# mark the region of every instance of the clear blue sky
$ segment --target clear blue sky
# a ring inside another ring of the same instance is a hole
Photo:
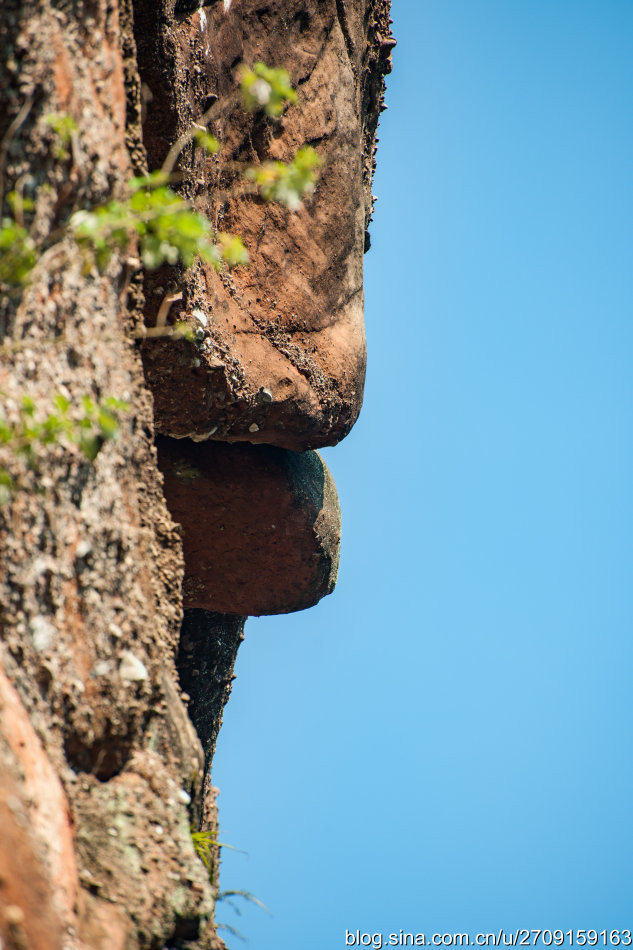
[[[221,839],[248,851],[248,857],[225,851],[222,886],[249,889],[271,908],[273,916],[246,905],[241,919],[220,904],[217,917],[242,931],[255,950],[337,950],[345,945],[345,930],[423,932],[531,928],[630,928],[633,923],[633,323],[633,1],[623,0],[394,0],[395,64],[381,127],[372,249],[365,259],[369,367],[365,406],[359,422],[345,443],[324,453],[339,486],[345,540],[337,592],[302,614],[249,621],[220,741],[213,780],[220,786]]]

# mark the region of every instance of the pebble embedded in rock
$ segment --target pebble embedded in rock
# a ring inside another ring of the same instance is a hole
[[[144,664],[130,651],[126,651],[122,654],[119,666],[119,675],[123,680],[132,682],[137,681],[142,681],[148,678],[148,671]]]

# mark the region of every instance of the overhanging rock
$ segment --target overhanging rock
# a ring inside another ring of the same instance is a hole
[[[154,340],[144,343],[145,373],[154,393],[156,429],[169,436],[270,444],[299,451],[338,443],[354,425],[362,404],[366,362],[363,311],[363,254],[372,206],[371,185],[376,128],[392,46],[388,0],[295,0],[242,0],[196,8],[196,4],[181,4],[182,15],[157,15],[155,0],[136,0],[135,27],[147,108],[143,131],[151,169],[160,166],[174,140],[202,117],[210,102],[228,103],[227,111],[210,127],[225,146],[218,157],[191,147],[181,157],[182,189],[220,230],[240,234],[250,252],[251,264],[226,275],[200,263],[184,275],[165,267],[146,281],[146,320],[152,326],[167,295],[183,295],[172,305],[170,320],[185,319],[196,333],[197,343]],[[314,147],[324,162],[315,196],[295,213],[253,197],[231,195],[231,187],[240,180],[239,168],[274,160],[288,161],[306,143]],[[279,120],[245,114],[235,97],[239,63],[259,61],[288,70],[299,99]]]
[[[309,608],[333,590],[337,576],[340,542],[340,511],[334,481],[319,455],[312,451],[297,453],[269,446],[237,445],[162,438],[158,440],[159,465],[165,478],[165,494],[172,517],[182,525],[185,566],[183,590],[184,606],[245,616],[284,613]]]

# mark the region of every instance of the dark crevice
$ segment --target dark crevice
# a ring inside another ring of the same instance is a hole
[[[351,67],[356,76],[356,58],[354,44],[350,33],[345,4],[345,0],[336,0],[337,17],[342,31]]]
[[[143,85],[142,95],[146,100],[142,126],[142,136],[147,155],[149,170],[159,168],[178,132],[179,117],[173,95],[174,86],[177,82],[170,50],[173,40],[164,25],[163,3],[157,4],[151,0],[132,0],[133,14],[133,28],[136,47],[138,71]]]
[[[201,8],[208,7],[219,1],[217,0],[176,0],[174,11],[174,16],[178,17],[182,17],[190,15],[194,13]]]
[[[186,609],[184,615],[176,664],[182,690],[190,697],[188,712],[203,747],[205,759],[205,773],[209,771],[222,719],[223,709],[231,694],[234,667],[239,647],[244,638],[243,634],[245,618],[201,609]]]

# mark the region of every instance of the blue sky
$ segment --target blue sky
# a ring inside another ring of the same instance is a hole
[[[241,917],[219,904],[218,919],[238,928],[256,950],[334,950],[345,945],[345,930],[426,932],[529,928],[630,928],[633,886],[632,654],[633,612],[633,328],[631,319],[633,271],[633,2],[623,0],[394,0],[395,64],[381,127],[375,192],[379,197],[365,269],[369,367],[364,413],[347,441],[324,453],[337,481],[343,512],[344,541],[338,589],[314,610],[249,622],[216,758],[214,780],[220,787],[221,837],[249,855],[224,851],[223,888],[248,889],[268,905],[273,916],[247,904]]]

